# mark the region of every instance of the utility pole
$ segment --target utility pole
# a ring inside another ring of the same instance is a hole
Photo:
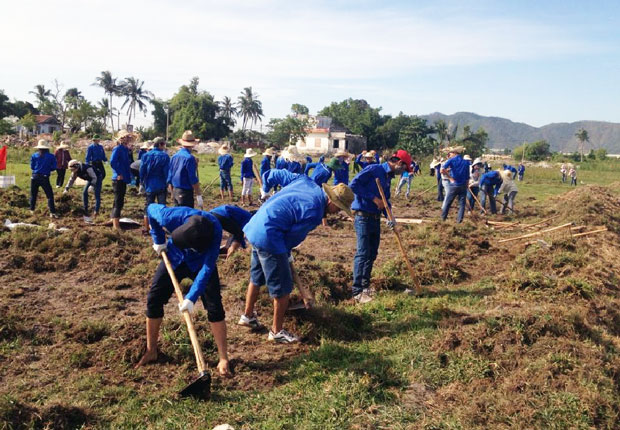
[[[168,141],[169,135],[169,105],[168,102],[165,106],[166,112],[166,142]]]

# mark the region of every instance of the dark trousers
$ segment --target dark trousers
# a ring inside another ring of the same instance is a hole
[[[357,238],[357,250],[354,258],[352,296],[359,294],[365,289],[369,287],[371,274],[374,262],[376,259],[380,242],[380,219],[377,217],[372,217],[356,215],[354,224]]]
[[[55,208],[53,191],[49,180],[49,176],[42,175],[38,174],[33,174],[31,178],[30,210],[34,210],[35,208],[38,192],[39,187],[41,187],[46,195],[50,212],[52,215],[56,212]]]
[[[160,204],[166,205],[166,201],[167,193],[166,189],[164,189],[159,191],[153,192],[146,192],[145,199],[145,217],[147,216],[146,213],[148,206],[156,201],[159,205]]]
[[[120,180],[113,180],[112,182],[114,195],[114,199],[111,218],[120,218],[122,209],[123,209],[127,185],[124,181]]]
[[[174,287],[164,263],[162,261],[157,269],[147,296],[147,305],[146,316],[149,318],[162,318],[164,315],[164,306],[168,301],[174,292]],[[221,299],[219,276],[216,267],[201,297],[204,306],[208,314],[208,320],[212,322],[224,321],[225,315]],[[198,272],[192,272],[184,261],[174,271],[175,276],[180,283],[182,279],[188,278],[193,280],[197,275]]]
[[[63,186],[65,177],[66,169],[57,169],[56,172],[57,172],[56,185],[57,188]]]
[[[194,189],[189,189],[173,188],[173,201],[176,206],[184,206],[194,208]]]
[[[475,208],[475,200],[474,196],[478,198],[479,191],[479,187],[477,186],[472,186],[468,189],[467,194],[467,199],[469,203],[470,210],[474,210]]]
[[[488,190],[486,184],[479,188],[481,192],[480,194],[481,198],[480,201],[482,208],[486,208],[486,201],[488,197],[491,213],[493,214],[497,214],[496,201],[494,194],[493,188],[491,185]]]
[[[438,191],[437,197],[437,201],[443,201],[444,199],[444,189],[441,177],[441,175],[437,175],[437,193]]]

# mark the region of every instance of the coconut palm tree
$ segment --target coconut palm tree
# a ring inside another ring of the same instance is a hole
[[[73,109],[77,109],[79,102],[83,97],[81,93],[77,88],[69,88],[65,93],[64,97],[67,104]]]
[[[113,96],[117,95],[121,95],[121,89],[123,82],[121,81],[117,84],[117,78],[112,77],[111,71],[102,71],[101,76],[97,77],[92,85],[101,87],[104,91],[105,94],[109,96],[109,111],[111,123],[112,131],[114,132],[113,118],[114,120],[113,112],[113,106],[112,102]]]
[[[575,134],[580,143],[580,159],[582,163],[583,161],[584,147],[584,143],[589,141],[589,136],[587,130],[580,128]]]
[[[48,97],[51,96],[51,90],[47,89],[45,89],[45,85],[35,85],[35,90],[33,91],[29,91],[29,94],[33,94],[35,97],[39,106],[47,101],[48,101]]]
[[[227,119],[231,121],[234,126],[235,121],[232,117],[237,116],[238,112],[236,107],[232,101],[229,97],[225,96],[221,102],[218,102],[219,108],[220,116]]]
[[[107,121],[108,117],[112,117],[108,99],[104,98],[103,98],[97,103],[99,110],[99,114],[101,118],[103,121],[104,128],[108,129],[107,128]]]
[[[144,89],[143,88],[144,81],[140,81],[139,79],[132,77],[127,77],[122,88],[122,93],[125,97],[125,101],[121,107],[121,109],[127,106],[128,124],[130,124],[132,116],[135,118],[136,111],[147,112],[147,104],[154,96],[151,92]]]
[[[438,137],[439,151],[441,151],[442,143],[443,145],[444,140],[446,140],[448,136],[448,127],[446,123],[443,119],[442,119],[435,121],[434,126],[436,133]]]
[[[252,92],[252,87],[245,87],[238,98],[238,116],[242,117],[242,129],[245,129],[249,119],[251,125],[255,122],[260,120],[263,116],[262,103],[258,98],[258,94]]]

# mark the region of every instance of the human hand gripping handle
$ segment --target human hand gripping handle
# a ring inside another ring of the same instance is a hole
[[[202,210],[204,207],[204,203],[202,195],[198,195],[197,197],[196,195],[197,206]]]
[[[179,311],[182,313],[186,311],[190,313],[190,314],[193,313],[194,308],[194,304],[191,300],[187,299],[184,299],[182,303],[179,303],[178,308],[179,306]]]
[[[161,256],[162,251],[166,251],[167,249],[167,247],[165,243],[163,244],[153,244],[153,246],[152,246],[154,250],[157,254],[159,256]]]

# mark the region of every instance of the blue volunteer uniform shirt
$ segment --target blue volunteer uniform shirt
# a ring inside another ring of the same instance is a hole
[[[234,163],[233,157],[229,154],[223,154],[225,155],[220,155],[218,158],[218,163],[220,170],[230,171]]]
[[[284,187],[288,185],[301,175],[292,173],[287,170],[283,169],[271,169],[262,176],[263,186],[263,191],[267,193],[272,189],[277,186]]]
[[[316,168],[322,161],[320,162],[315,162],[307,163],[304,169],[304,171],[303,173],[308,176],[310,176],[310,172],[311,170]]]
[[[142,157],[140,168],[140,179],[144,186],[147,193],[153,193],[165,190],[170,166],[170,157],[162,150],[158,148],[154,148]]]
[[[249,157],[245,157],[241,163],[241,178],[254,178],[255,176],[253,172],[253,163],[251,158]]]
[[[372,200],[376,197],[382,199],[376,183],[376,178],[380,180],[386,199],[391,208],[390,198],[391,172],[390,165],[386,162],[381,164],[372,164],[366,167],[354,177],[350,184],[350,188],[354,193],[355,197],[352,206],[352,210],[378,214],[382,212]]]
[[[289,161],[288,163],[287,170],[288,170],[292,173],[301,174],[302,172],[302,164],[296,161]]]
[[[129,156],[129,151],[123,144],[118,144],[113,150],[110,159],[110,165],[113,171],[112,180],[117,180],[118,175],[122,175],[122,181],[126,183],[131,183],[131,175],[130,166],[131,162]]]
[[[85,162],[92,165],[92,162],[102,161],[103,162],[108,161],[103,146],[99,144],[93,143],[88,146],[85,159]]]
[[[342,168],[335,171],[334,174],[334,180],[333,185],[337,185],[341,183],[348,185],[349,183],[349,163],[342,161],[341,162],[341,166],[343,166]]]
[[[271,168],[271,160],[269,156],[264,156],[261,162],[260,169],[259,173],[261,177],[263,176],[265,172],[269,171]]]
[[[55,156],[48,151],[47,151],[41,155],[38,151],[31,156],[30,165],[33,174],[38,174],[48,176],[52,173],[51,172],[57,169],[57,164]]]
[[[288,162],[281,156],[277,158],[275,165],[276,169],[288,169]]]
[[[323,184],[328,182],[331,177],[332,173],[332,169],[328,167],[323,163],[319,163],[314,170],[310,177],[316,184],[320,186]]]
[[[483,174],[480,179],[480,187],[486,186],[486,191],[490,193],[494,186],[493,196],[497,196],[500,187],[503,181],[502,180],[499,171],[490,171],[490,172]]]
[[[167,182],[175,188],[185,189],[187,190],[192,189],[194,184],[198,183],[197,170],[197,165],[195,159],[187,148],[182,148],[171,158]]]
[[[148,150],[144,149],[140,149],[137,156],[138,160],[141,160],[144,155],[149,152]]]
[[[191,271],[198,273],[185,297],[195,303],[204,291],[215,269],[222,237],[222,229],[218,220],[210,213],[186,207],[169,207],[159,204],[150,204],[146,210],[151,228],[150,233],[155,244],[165,244],[165,231],[170,233],[183,224],[192,216],[201,215],[213,223],[213,238],[205,252],[199,252],[189,249],[182,250],[176,247],[170,237],[166,243],[168,256],[173,268],[176,269],[181,263],[185,262]]]
[[[470,162],[463,159],[461,155],[456,155],[446,161],[443,165],[443,169],[450,169],[450,176],[455,180],[450,184],[457,186],[467,185],[470,175]]]
[[[518,168],[518,172],[519,174],[523,174],[525,170],[525,166],[523,165],[519,165]]]
[[[300,175],[298,179],[289,184],[264,203],[248,223],[243,230],[249,242],[259,250],[273,254],[285,254],[304,240],[309,232],[315,228],[321,223],[326,211],[327,197],[321,187],[317,186],[311,179],[304,175]]]
[[[225,218],[228,218],[237,224],[242,231],[251,218],[252,218],[253,214],[235,205],[221,205],[211,210],[210,213],[218,215]],[[241,237],[235,237],[234,239],[240,242],[241,246],[246,249],[246,243],[245,238],[242,233]]]
[[[363,168],[373,164],[379,164],[380,159],[378,154],[375,154],[375,162],[370,162],[364,161],[367,159],[361,154],[359,154],[356,158],[356,163],[357,163]]]
[[[512,165],[508,165],[504,164],[503,166],[504,170],[509,170],[513,173],[512,174],[513,179],[517,174],[517,169],[513,166]]]

